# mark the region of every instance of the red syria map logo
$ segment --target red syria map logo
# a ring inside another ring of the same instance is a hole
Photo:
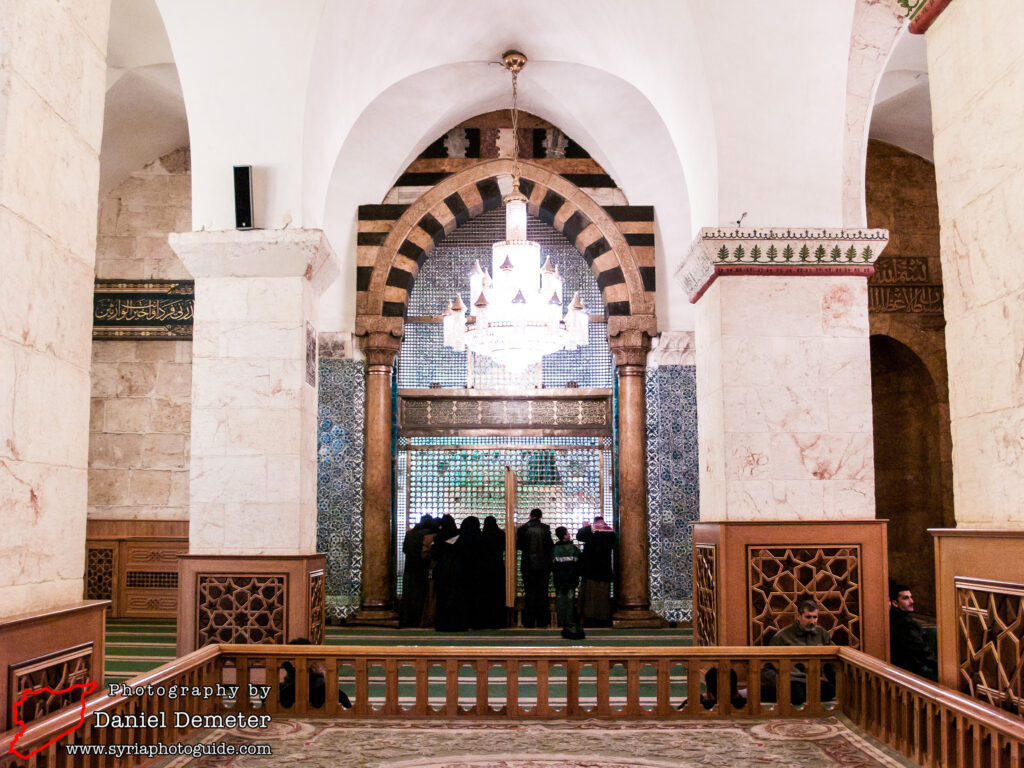
[[[24,691],[18,701],[13,704],[13,713],[15,725],[20,729],[11,742],[10,752],[23,759],[27,759],[61,738],[69,734],[83,725],[85,717],[86,697],[96,690],[98,684],[95,680],[87,683],[77,683],[62,689],[52,689],[48,687],[29,688]],[[19,716],[19,709],[32,696],[46,694],[57,695],[73,693],[77,689],[81,689],[80,699],[81,707],[77,723],[64,730],[26,754],[17,750],[15,746],[26,730],[26,724]]]

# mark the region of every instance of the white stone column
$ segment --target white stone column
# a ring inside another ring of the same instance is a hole
[[[820,601],[823,624],[836,640],[886,659],[888,649],[885,522],[875,520],[867,277],[889,237],[885,230],[799,230],[738,228],[702,230],[679,273],[696,307],[696,346],[700,522],[694,527],[695,619],[700,643],[727,645],[761,644],[793,619],[797,601],[808,596]]]
[[[1024,528],[1024,253],[1021,209],[1024,204],[1024,86],[1024,5],[990,0],[950,3],[926,31],[940,225],[953,458],[955,516],[958,528]]]
[[[701,521],[874,519],[874,489],[867,283],[873,262],[888,241],[885,230],[761,230],[744,228],[730,231],[703,229],[680,272],[696,306],[696,349]]]
[[[13,2],[0,4],[0,349],[0,517],[4,533],[0,545],[0,617],[66,606],[82,600],[85,544],[92,293],[95,252],[100,147],[106,77],[105,61],[110,0],[95,0],[89,3]]]
[[[316,318],[320,292],[337,274],[337,259],[320,230],[191,232],[170,235],[170,243],[196,281],[193,344],[190,497],[190,555],[297,555],[314,553],[316,548],[317,408]]]

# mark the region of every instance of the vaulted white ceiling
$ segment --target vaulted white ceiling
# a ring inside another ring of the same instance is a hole
[[[179,146],[191,143],[193,167],[193,227],[219,230],[233,226],[230,165],[251,164],[256,168],[258,225],[269,228],[288,226],[323,227],[348,270],[354,273],[355,205],[378,201],[417,153],[453,125],[471,116],[509,106],[509,76],[494,62],[506,48],[520,48],[531,58],[521,80],[521,106],[569,132],[606,168],[634,204],[655,205],[658,229],[659,325],[688,328],[691,313],[671,275],[698,227],[733,222],[746,210],[746,225],[842,226],[843,133],[853,0],[774,0],[771,4],[742,0],[653,0],[641,4],[612,0],[521,0],[517,4],[332,0],[219,0],[113,0],[101,185],[103,194],[140,166]],[[896,47],[879,87],[870,135],[930,158],[930,119],[922,38],[905,36]],[[330,325],[349,326],[354,311],[345,274],[334,294]]]

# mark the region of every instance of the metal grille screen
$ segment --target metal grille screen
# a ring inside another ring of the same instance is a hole
[[[605,323],[591,323],[589,345],[570,352],[562,352],[547,356],[539,367],[533,367],[520,377],[511,377],[487,358],[476,356],[470,361],[465,353],[456,353],[443,346],[440,316],[457,293],[468,300],[470,271],[477,258],[486,269],[490,269],[491,245],[504,237],[504,210],[497,209],[480,215],[447,236],[434,248],[420,270],[409,295],[405,335],[398,361],[398,387],[403,388],[427,388],[434,382],[445,388],[508,389],[534,388],[540,385],[551,388],[565,387],[572,380],[582,387],[612,387],[613,370]],[[596,279],[583,258],[570,242],[555,229],[538,218],[529,216],[528,236],[541,245],[542,257],[549,257],[560,270],[564,280],[563,301],[566,306],[578,290],[590,316],[603,316],[604,306]]]
[[[495,515],[500,527],[505,528],[505,467],[512,467],[518,478],[515,526],[523,525],[528,519],[530,508],[539,507],[544,511],[544,521],[553,530],[563,524],[572,534],[599,513],[612,520],[613,510],[610,438],[567,438],[404,438],[399,439],[397,462],[397,540],[399,593],[404,562],[402,549],[405,533],[425,514],[437,517],[445,513],[452,514],[459,525],[467,516],[475,515],[482,521],[488,515]]]

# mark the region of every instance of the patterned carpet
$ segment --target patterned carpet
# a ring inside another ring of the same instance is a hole
[[[267,744],[273,752],[268,756],[215,756],[166,758],[154,764],[163,768],[274,768],[281,766],[368,768],[659,768],[701,766],[728,768],[739,766],[822,768],[868,768],[912,765],[855,731],[849,723],[835,717],[817,720],[753,721],[713,721],[698,723],[605,722],[465,723],[411,721],[386,725],[367,721],[339,724],[318,721],[286,720],[272,722],[266,730],[208,732],[200,742],[206,746]]]

